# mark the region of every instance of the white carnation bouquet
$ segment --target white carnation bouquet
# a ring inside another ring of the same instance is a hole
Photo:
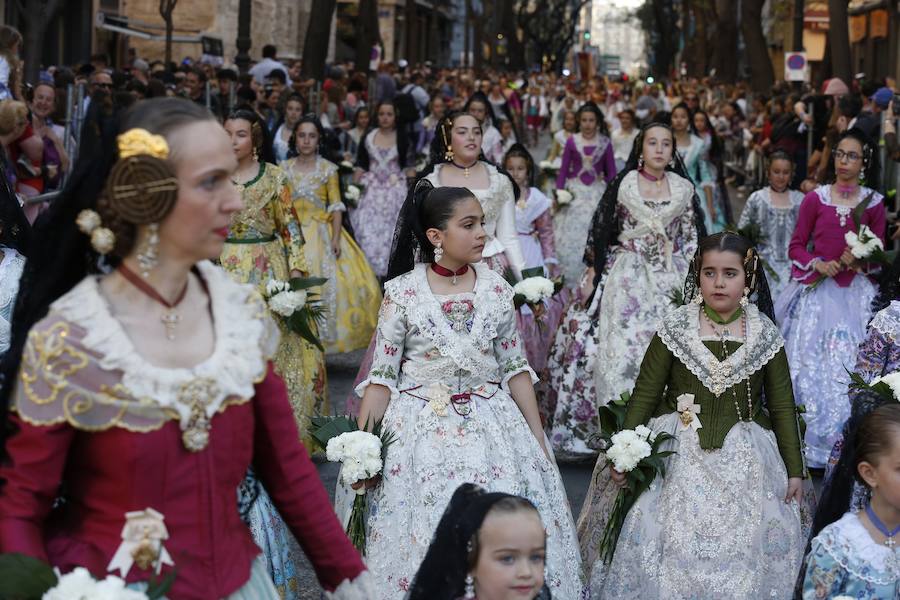
[[[533,310],[559,292],[563,286],[563,279],[550,279],[544,276],[544,270],[541,266],[535,268],[522,270],[522,277],[521,281],[516,281],[512,272],[507,273],[507,279],[513,286],[515,309],[527,304]]]
[[[324,351],[317,334],[317,322],[324,317],[324,312],[316,294],[308,290],[321,285],[326,282],[326,278],[300,277],[293,278],[288,281],[272,279],[267,282],[264,296],[270,311],[284,320],[289,329],[307,341]]]
[[[850,387],[855,389],[872,391],[887,402],[896,402],[900,401],[900,371],[893,372],[876,378],[871,383],[867,383],[859,373],[849,372],[851,380]]]
[[[861,224],[857,232],[849,231],[845,233],[845,241],[854,257],[858,259],[868,259],[876,255],[876,253],[884,251],[884,247],[880,238],[865,224]]]
[[[539,169],[548,171],[557,170],[559,167],[555,165],[552,161],[548,160],[543,160],[539,162]]]
[[[570,204],[573,199],[572,193],[567,190],[562,189],[556,191],[555,195],[557,204],[561,206],[565,205]]]
[[[393,433],[383,429],[381,421],[377,421],[369,432],[368,422],[363,429],[359,429],[356,420],[348,416],[336,417],[319,417],[311,418],[312,423],[311,434],[314,442],[326,452],[327,460],[341,464],[341,481],[348,487],[382,475],[387,449],[396,439]],[[347,528],[347,534],[354,546],[364,555],[366,546],[365,524],[368,511],[367,489],[365,485],[360,485],[356,492]]]
[[[19,553],[0,554],[0,598],[41,598],[41,600],[154,600],[165,597],[175,580],[175,571],[170,572],[160,580],[153,578],[144,584],[144,591],[128,589],[124,580],[114,575],[109,575],[103,580],[95,580],[89,571],[82,567],[77,567],[69,573],[61,574],[59,570],[38,559]]]
[[[664,432],[655,433],[644,425],[639,425],[633,429],[625,429],[624,424],[629,394],[623,394],[620,398],[598,409],[601,426],[600,441],[607,460],[616,470],[626,475],[626,486],[619,491],[612,508],[609,519],[603,533],[599,549],[599,555],[607,565],[611,563],[621,530],[628,512],[642,493],[647,490],[657,475],[665,476],[666,463],[664,459],[673,454],[674,450],[662,450],[662,445],[675,439],[672,435]]]
[[[353,208],[357,207],[360,199],[364,192],[365,187],[358,183],[351,183],[346,186],[344,193],[344,203]]]

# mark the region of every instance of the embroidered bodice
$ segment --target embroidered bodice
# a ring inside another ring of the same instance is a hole
[[[25,421],[37,425],[50,425],[64,422],[77,429],[97,431],[118,427],[131,431],[150,431],[160,428],[170,420],[178,420],[187,448],[194,450],[204,447],[213,417],[229,406],[248,402],[254,395],[254,384],[266,376],[267,362],[273,355],[278,343],[277,328],[267,313],[263,299],[250,286],[235,283],[222,270],[207,261],[196,265],[208,288],[214,321],[215,347],[210,357],[192,368],[171,369],[154,366],[140,355],[101,295],[97,277],[89,276],[52,304],[48,315],[32,328],[22,356],[20,381],[15,393],[14,408]]]
[[[373,141],[378,130],[376,129],[367,134],[365,141],[366,147],[370,160],[369,170],[363,176],[365,180],[374,179],[381,183],[389,182],[392,185],[396,184],[402,177],[402,170],[399,164],[398,151],[396,144],[387,148],[376,145]]]
[[[803,599],[832,598],[843,596],[868,600],[896,598],[900,595],[900,547],[892,549],[873,540],[856,513],[848,512],[839,520],[827,526],[812,541],[803,588]]]
[[[338,166],[323,158],[317,156],[314,168],[310,172],[304,173],[295,170],[293,158],[280,164],[290,183],[293,197],[301,223],[307,218],[323,219],[328,216],[324,213],[347,210],[341,199],[338,177]]]
[[[796,226],[789,247],[789,255],[793,263],[792,278],[809,285],[821,277],[814,267],[815,262],[821,260],[827,261],[838,260],[846,247],[845,233],[856,230],[856,225],[852,217],[853,207],[838,205],[832,201],[830,185],[823,185],[808,193],[804,198],[800,207]],[[884,242],[886,229],[886,212],[882,194],[861,186],[859,192],[860,202],[871,194],[871,198],[861,216],[860,222],[867,225]],[[857,273],[853,270],[842,270],[834,279],[839,286],[848,287]],[[866,273],[877,272],[877,265],[867,265]],[[812,249],[807,248],[812,241]]]
[[[628,251],[640,254],[652,265],[670,268],[673,254],[692,256],[696,248],[697,240],[692,201],[693,189],[689,181],[671,172],[665,172],[671,194],[668,198],[646,200],[640,194],[637,171],[632,171],[622,179],[619,190],[617,211],[621,228],[618,238],[619,247],[616,251]]]
[[[738,223],[738,228],[744,228],[752,223],[759,227],[763,237],[758,246],[759,251],[763,258],[770,263],[786,263],[790,261],[788,254],[788,246],[798,217],[800,205],[803,199],[803,193],[790,189],[788,194],[790,205],[786,207],[777,207],[772,204],[771,193],[771,188],[767,187],[753,193],[748,199]]]
[[[512,184],[509,178],[498,171],[496,167],[488,163],[483,163],[488,172],[490,183],[488,188],[471,190],[481,204],[485,221],[484,228],[488,238],[482,255],[487,258],[504,252],[512,267],[520,272],[524,265],[524,259],[520,248],[516,229],[515,198]],[[441,187],[440,174],[443,164],[438,164],[432,172],[425,177],[436,187]]]
[[[419,264],[411,271],[388,282],[379,317],[372,368],[367,379],[356,388],[360,396],[367,384],[376,383],[389,387],[395,400],[403,390],[442,382],[455,391],[466,391],[488,386],[504,386],[513,375],[523,371],[533,372],[528,365],[516,327],[512,287],[500,276],[481,263],[474,265],[477,278],[474,291],[450,296],[437,296],[431,291],[426,274],[427,265]]]
[[[747,335],[745,340],[711,340],[700,337],[699,305],[689,304],[675,309],[664,318],[646,353],[628,405],[625,427],[630,428],[647,422],[651,417],[676,412],[679,395],[692,394],[696,404],[700,406],[698,417],[702,427],[697,431],[700,446],[706,449],[721,448],[729,431],[749,414],[755,423],[775,433],[780,453],[790,476],[802,476],[805,470],[801,459],[799,429],[783,339],[777,327],[752,304],[746,308]],[[765,411],[762,404],[763,391],[765,395]]]
[[[298,216],[290,196],[290,190],[286,175],[279,167],[265,163],[261,163],[259,174],[251,181],[239,187],[244,205],[241,211],[233,215],[229,229],[228,241],[242,243],[261,243],[278,240],[282,243],[290,270],[308,271],[303,250],[303,239]]]
[[[569,137],[564,146],[560,171],[557,177],[557,189],[564,189],[568,180],[575,179],[588,186],[599,180],[611,181],[616,175],[615,161],[610,140],[607,136],[597,133],[591,140],[585,140],[580,133],[576,133]]]

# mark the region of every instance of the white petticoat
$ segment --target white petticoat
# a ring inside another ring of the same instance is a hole
[[[773,433],[754,423],[739,422],[729,432],[720,450],[703,450],[693,429],[682,430],[677,413],[651,419],[651,430],[672,432],[679,439],[669,460],[665,480],[657,478],[631,509],[625,521],[612,564],[607,568],[599,560],[591,571],[589,598],[732,599],[791,598],[805,544],[797,502],[784,503],[788,477]]]

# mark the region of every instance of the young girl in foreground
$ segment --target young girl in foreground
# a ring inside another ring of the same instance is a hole
[[[637,500],[625,520],[612,562],[608,567],[598,559],[591,574],[591,598],[791,598],[805,543],[798,505],[804,473],[798,427],[783,339],[771,318],[771,302],[761,262],[747,239],[732,233],[724,232],[702,239],[686,280],[684,294],[691,302],[671,312],[663,320],[646,353],[628,407],[624,426],[627,430],[646,423],[654,432],[667,431],[677,439],[663,479],[658,479]],[[608,467],[614,484],[623,485],[625,476]],[[755,292],[760,306],[748,302]],[[608,511],[602,504],[590,510]],[[616,488],[611,486],[610,503]]]
[[[900,597],[900,405],[893,403],[878,408],[863,419],[853,447],[857,477],[871,492],[871,500],[861,512],[848,512],[838,521],[826,527],[813,539],[803,586],[803,600],[813,600],[824,598],[848,597],[856,599],[883,599]]]
[[[435,532],[432,542],[415,578],[407,600],[456,600],[460,599],[499,600],[518,598],[525,600],[550,597],[544,586],[547,536],[536,508],[527,498],[503,493],[489,493],[478,486],[467,483],[457,488]]]
[[[421,181],[409,196],[400,215],[392,265],[404,265],[408,272],[387,282],[377,328],[372,368],[356,390],[363,397],[358,418],[360,425],[383,419],[383,427],[397,436],[386,455],[382,481],[372,493],[367,561],[375,577],[379,600],[403,598],[426,551],[443,510],[456,487],[463,482],[477,483],[492,491],[524,494],[536,506],[549,530],[547,584],[556,599],[580,599],[581,570],[574,530],[562,481],[548,453],[532,385],[537,379],[526,361],[517,328],[512,289],[501,276],[480,262],[486,238],[482,206],[468,188],[436,187]]]

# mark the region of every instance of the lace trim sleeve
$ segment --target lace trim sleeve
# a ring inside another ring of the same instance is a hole
[[[325,598],[328,600],[367,600],[376,597],[376,593],[373,579],[368,571],[363,571],[352,581],[348,579],[343,581],[333,592],[325,592]]]

